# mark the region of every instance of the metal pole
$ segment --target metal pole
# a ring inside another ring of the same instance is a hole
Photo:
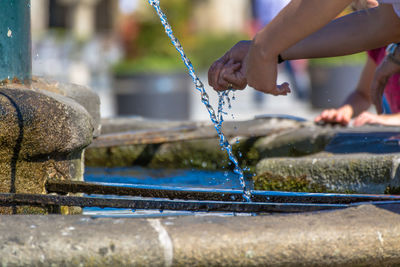
[[[304,212],[339,209],[343,209],[351,206],[346,204],[321,204],[299,203],[268,203],[232,202],[210,201],[184,201],[162,200],[126,199],[104,198],[85,197],[63,196],[32,194],[20,194],[0,193],[0,206],[38,206],[42,207],[51,206],[69,206],[111,208],[145,209],[162,210],[169,210],[205,212],[230,212],[247,213],[294,212]],[[399,202],[389,202],[396,204]]]
[[[9,81],[30,82],[32,77],[31,41],[31,29],[30,0],[4,0],[0,2],[0,81],[8,80]]]
[[[139,185],[117,185],[71,181],[66,181],[48,180],[46,184],[46,189],[48,193],[57,193],[61,194],[76,193],[80,193],[102,195],[131,196],[135,196],[155,198],[208,201],[219,201],[238,202],[243,201],[243,191],[239,190],[215,189],[186,189],[161,186]],[[361,202],[367,203],[381,201],[398,201],[400,204],[400,196],[386,195],[339,194],[331,193],[314,193],[259,191],[252,191],[251,200],[255,202],[286,203],[330,204],[349,204]]]

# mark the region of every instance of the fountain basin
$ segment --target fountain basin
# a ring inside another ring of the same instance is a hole
[[[128,219],[94,218],[78,216],[3,216],[0,222],[0,234],[4,241],[0,249],[0,262],[4,265],[43,265],[62,264],[66,266],[86,265],[107,266],[190,266],[324,266],[395,266],[400,264],[400,218],[398,205],[385,205],[381,206],[363,205],[358,207],[329,212],[250,217],[225,217],[203,216],[178,217],[158,219]]]

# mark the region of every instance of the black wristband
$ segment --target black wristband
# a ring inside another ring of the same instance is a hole
[[[278,64],[279,64],[285,61],[282,57],[281,54],[278,54]]]

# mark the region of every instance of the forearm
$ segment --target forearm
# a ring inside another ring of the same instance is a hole
[[[263,53],[265,58],[274,57],[293,45],[321,28],[337,16],[352,0],[336,0],[332,1],[310,0],[292,0],[270,23],[257,34],[253,41],[253,46],[259,48]]]
[[[395,113],[397,114],[387,114],[379,115],[380,120],[380,124],[388,126],[400,126],[400,113]]]
[[[368,97],[363,94],[358,90],[356,90],[347,98],[342,108],[350,109],[352,113],[352,116],[355,117],[357,116],[368,109],[371,105],[371,101]]]
[[[349,15],[336,19],[320,30],[297,43],[285,51],[281,53],[283,58],[288,60],[292,59],[311,58],[347,55],[384,46],[392,42],[396,42],[400,41],[400,20],[393,10],[391,5],[380,5],[379,7],[349,14]]]

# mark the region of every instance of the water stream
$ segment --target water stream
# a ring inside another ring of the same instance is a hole
[[[251,194],[250,190],[247,189],[244,176],[244,171],[239,165],[238,159],[236,157],[233,153],[232,148],[222,130],[223,117],[224,113],[223,110],[223,106],[225,102],[224,98],[228,96],[229,91],[219,93],[219,97],[218,114],[216,114],[214,110],[209,101],[209,97],[207,93],[203,84],[197,75],[191,62],[185,53],[182,46],[179,41],[175,36],[169,23],[166,16],[161,9],[160,5],[159,0],[149,0],[150,5],[153,6],[163,25],[166,33],[180,55],[182,60],[187,68],[191,77],[196,88],[201,94],[201,101],[205,106],[209,114],[211,120],[214,125],[216,130],[219,137],[219,142],[222,149],[226,151],[230,160],[234,165],[234,172],[239,176],[239,180],[241,185],[243,189],[243,197],[245,201],[250,201]]]

